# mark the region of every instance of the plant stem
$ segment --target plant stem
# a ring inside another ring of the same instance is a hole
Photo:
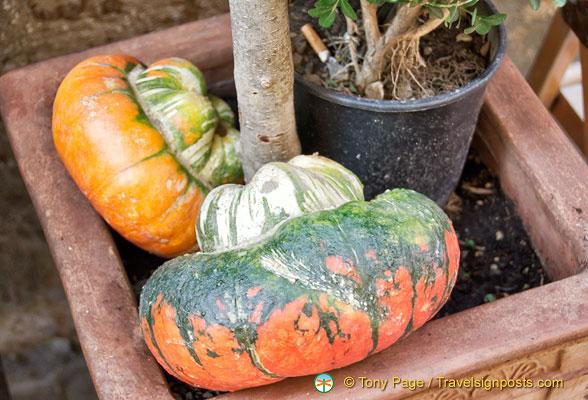
[[[422,6],[409,7],[408,4],[398,6],[396,13],[390,25],[383,36],[380,32],[378,25],[376,13],[377,7],[370,7],[375,5],[367,2],[367,0],[361,0],[362,11],[366,36],[367,50],[363,64],[362,73],[356,77],[356,84],[360,89],[363,92],[367,86],[380,80],[384,62],[383,62],[386,51],[389,49],[389,44],[394,41],[395,36],[403,34],[413,26],[421,11]],[[377,36],[377,40],[373,39]]]
[[[417,6],[411,7],[407,4],[403,4],[398,6],[392,22],[386,30],[384,36],[384,45],[392,41],[394,37],[404,34],[412,27],[413,27],[421,12],[423,6]]]
[[[286,161],[299,154],[301,149],[296,130],[293,97],[293,67],[288,16],[288,2],[281,0],[229,0],[233,36],[234,68],[241,128],[240,155],[247,182],[261,166],[272,161]]]
[[[356,77],[361,75],[362,70],[359,64],[357,51],[355,43],[353,37],[354,34],[359,32],[359,29],[353,20],[348,17],[345,17],[347,25],[347,31],[349,38],[348,44],[352,61],[353,66],[356,74]]]
[[[423,24],[415,27],[407,31],[400,35],[393,37],[393,39],[386,44],[386,50],[388,49],[396,43],[400,41],[415,39],[419,39],[424,36],[431,32],[441,25],[445,19],[449,16],[449,10],[444,7],[443,11],[443,18],[431,18]]]
[[[367,48],[367,52],[370,53],[374,52],[378,43],[380,39],[381,34],[379,28],[377,16],[377,5],[370,3],[366,0],[361,0],[361,6],[363,22],[366,36]]]
[[[442,8],[443,16],[440,18],[430,18],[427,22],[422,25],[417,27],[414,31],[414,35],[416,38],[420,38],[426,35],[434,30],[442,24],[449,16],[450,12],[447,8]]]

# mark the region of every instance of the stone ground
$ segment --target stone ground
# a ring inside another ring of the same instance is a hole
[[[0,120],[0,354],[13,400],[37,399],[41,393],[45,400],[88,399],[96,398],[76,337],[65,295],[36,215],[21,178]],[[228,2],[224,0],[171,0],[164,2],[153,0],[0,0],[0,73],[37,61],[197,19],[228,11]],[[539,12],[531,12],[524,0],[493,0],[498,8],[509,15],[506,23],[509,33],[509,54],[521,71],[526,72],[542,39],[554,9],[550,2],[544,1]]]

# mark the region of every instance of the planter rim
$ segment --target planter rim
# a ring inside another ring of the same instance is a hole
[[[507,32],[504,23],[491,29],[497,29],[498,35],[498,41],[494,57],[483,73],[465,85],[455,90],[425,99],[407,100],[378,100],[348,95],[320,86],[305,79],[299,73],[295,72],[295,83],[304,86],[309,92],[318,97],[331,102],[348,107],[366,110],[384,112],[404,112],[421,111],[435,108],[441,105],[449,104],[457,101],[472,90],[481,86],[485,86],[500,66],[506,53],[507,39]],[[487,6],[492,13],[498,13],[498,11],[491,1],[485,0],[483,4]]]

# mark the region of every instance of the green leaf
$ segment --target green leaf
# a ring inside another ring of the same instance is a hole
[[[507,15],[503,13],[498,13],[500,14],[496,14],[484,17],[481,17],[482,20],[492,26],[496,26],[501,24],[502,23],[506,20]]]
[[[457,7],[451,7],[449,11],[450,11],[450,14],[448,19],[449,23],[452,23],[458,20],[460,16],[460,13]]]
[[[475,30],[476,32],[477,24],[476,26],[472,26],[465,29],[464,28],[464,33],[466,34],[470,34],[474,32]]]
[[[309,15],[313,17],[319,18],[319,24],[324,27],[329,27],[334,22],[336,15],[337,8],[343,0],[319,0],[314,4],[314,8],[308,11]],[[345,0],[346,2],[349,0]]]
[[[565,0],[553,0],[553,2],[556,6],[557,7],[563,7],[565,5],[567,1]]]
[[[335,5],[336,7],[336,1],[322,0],[320,0],[314,4],[316,10],[324,11],[331,10]]]
[[[424,6],[429,12],[430,16],[440,19],[441,18],[443,18],[443,11],[439,8],[428,4]]]
[[[341,0],[340,5],[342,11],[345,16],[353,20],[357,20],[357,15],[349,3],[348,0]]]
[[[477,25],[478,20],[478,16],[477,15],[478,10],[476,7],[473,11],[472,15],[471,13],[472,19],[472,26]]]
[[[528,0],[529,3],[531,8],[536,11],[537,10],[539,9],[540,3],[541,0]],[[554,1],[555,3],[555,0]]]
[[[488,33],[492,27],[493,26],[489,24],[484,20],[480,19],[480,20],[476,27],[475,31],[480,35],[484,35]]]
[[[308,12],[309,15],[316,18],[320,17],[322,15],[322,11],[320,9],[316,8],[312,9],[311,8]]]
[[[324,15],[328,14],[337,6],[338,0],[320,0],[314,4],[315,8],[308,11],[309,15],[313,17],[319,18]]]
[[[326,28],[331,26],[333,23],[335,19],[336,15],[335,10],[332,10],[330,13],[321,15],[319,19],[319,23],[321,26]]]
[[[331,9],[337,6],[339,0],[320,0],[314,5],[320,8],[326,8]]]

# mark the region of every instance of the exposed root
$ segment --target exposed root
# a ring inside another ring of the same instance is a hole
[[[420,97],[430,97],[434,95],[448,92],[459,89],[484,72],[485,68],[478,60],[476,55],[461,49],[449,56],[430,61],[427,68],[422,68],[418,70],[416,77],[419,81],[425,83],[425,88]]]
[[[419,38],[414,38],[407,41],[398,41],[391,50],[391,55],[388,61],[390,72],[389,79],[385,81],[389,98],[397,100],[403,100],[413,98],[413,87],[412,82],[423,91],[424,89],[415,75],[416,71],[425,66],[425,63],[419,52]]]
[[[393,50],[389,61],[390,75],[385,82],[387,98],[398,100],[404,100],[418,98],[425,98],[452,91],[462,87],[484,71],[484,66],[480,64],[478,57],[474,54],[463,49],[455,51],[449,56],[425,61],[418,51],[418,39],[408,42],[401,42]]]
[[[389,98],[396,100],[406,100],[415,97],[415,89],[418,94],[420,89],[420,97],[429,97],[435,95],[424,86],[425,82],[421,81],[418,72],[427,66],[421,55],[419,49],[420,39],[438,27],[448,15],[449,11],[444,9],[444,18],[435,19],[431,19],[401,35],[393,38],[387,43],[384,52],[391,55],[382,57],[382,62],[387,62],[390,70],[390,79],[386,80],[389,96]]]

